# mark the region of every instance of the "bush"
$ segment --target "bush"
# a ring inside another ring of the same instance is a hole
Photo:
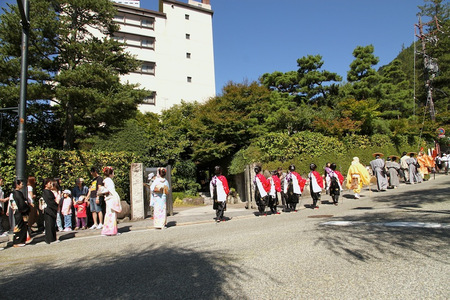
[[[335,162],[339,171],[346,173],[354,156],[359,157],[361,163],[368,165],[373,158],[372,154],[376,152],[381,152],[386,155],[400,155],[404,151],[417,151],[419,144],[427,149],[427,142],[418,143],[419,137],[412,138],[398,135],[396,136],[377,134],[371,136],[357,135],[348,135],[340,139],[333,137],[328,137],[316,132],[304,131],[291,135],[284,133],[270,133],[257,139],[246,149],[242,149],[236,153],[231,163],[230,174],[235,174],[242,173],[246,165],[256,162],[263,163],[263,169],[274,170],[281,166],[285,171],[290,164],[294,164],[298,172],[304,176],[309,173],[309,163],[315,163],[318,167],[320,173],[327,162]],[[434,146],[428,144],[428,148]]]
[[[84,178],[88,186],[90,179],[89,169],[93,166],[97,167],[100,171],[100,175],[103,167],[110,166],[114,168],[115,172],[114,182],[117,190],[122,200],[129,201],[129,181],[130,167],[131,163],[140,161],[138,157],[133,154],[126,152],[118,152],[112,153],[101,151],[66,151],[51,149],[38,148],[29,148],[27,152],[27,175],[36,177],[37,183],[36,191],[39,196],[42,191],[42,180],[48,177],[61,178],[62,186],[64,188],[72,189],[75,185],[75,180],[80,177]],[[6,190],[11,189],[11,185],[15,177],[15,166],[16,152],[13,147],[10,147],[1,149],[0,173],[5,178]]]

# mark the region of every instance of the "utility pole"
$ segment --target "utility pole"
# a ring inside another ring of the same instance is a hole
[[[28,54],[29,32],[30,27],[29,14],[29,0],[17,0],[19,11],[21,16],[22,32],[21,66],[20,93],[20,99],[18,108],[19,122],[17,136],[16,159],[16,179],[22,180],[24,183],[24,189],[26,192],[26,122],[27,86],[28,74],[27,76],[28,64]]]
[[[427,55],[426,48],[426,41],[436,43],[438,39],[435,35],[435,32],[431,32],[426,34],[423,31],[423,27],[435,23],[437,30],[439,30],[439,26],[438,21],[436,17],[431,21],[427,23],[423,24],[419,16],[419,24],[415,24],[415,35],[421,40],[422,48],[422,53],[424,61],[424,67],[426,79],[425,86],[427,89],[427,103],[430,107],[430,115],[433,122],[435,121],[435,111],[433,99],[433,89],[432,84],[435,77],[438,71],[438,66],[434,59]],[[419,30],[419,34],[417,34],[417,29]]]

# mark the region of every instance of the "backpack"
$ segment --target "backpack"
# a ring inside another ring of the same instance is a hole
[[[330,188],[330,192],[331,190],[334,194],[335,193],[340,190],[339,183],[338,184],[338,179],[334,176],[332,178],[331,176]]]

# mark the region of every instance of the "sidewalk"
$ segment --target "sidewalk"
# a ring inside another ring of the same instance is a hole
[[[203,206],[181,207],[174,207],[174,216],[168,216],[167,227],[192,225],[194,224],[215,223],[215,212],[210,204]],[[257,208],[245,209],[247,203],[243,202],[238,204],[228,204],[225,214],[227,221],[239,219],[256,217],[259,214]],[[123,221],[119,220],[118,229],[120,233],[139,230],[153,229],[153,221],[150,217],[145,219],[135,221],[131,220]],[[58,232],[57,235],[60,240],[89,236],[100,235],[101,230],[93,230],[88,229],[69,232]],[[300,210],[306,209],[306,207],[313,202],[308,191],[305,190],[301,198],[301,203],[298,208]],[[372,192],[377,188],[373,183],[370,187],[364,187],[360,195],[368,197],[370,193],[374,197],[377,193]],[[0,237],[0,247],[5,247],[7,242],[10,246],[13,236],[11,233],[8,237]],[[353,192],[350,190],[344,190],[341,197],[345,201],[353,198]],[[34,241],[31,244],[43,242],[43,232],[33,236]],[[402,183],[398,189],[392,190],[388,190],[394,195],[396,191],[400,191],[406,189],[410,186]],[[322,195],[322,201],[327,204],[330,200],[329,196],[324,193]],[[444,174],[436,174],[436,181],[447,178]],[[429,182],[434,182],[433,178],[420,184],[425,187]],[[279,205],[277,210],[281,212],[283,206]]]

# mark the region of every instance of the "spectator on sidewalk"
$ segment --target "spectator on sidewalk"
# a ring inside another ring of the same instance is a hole
[[[155,179],[150,188],[152,194],[152,198],[154,205],[154,227],[158,229],[165,229],[167,222],[167,207],[166,203],[167,199],[167,195],[169,192],[170,187],[168,182],[165,177],[167,172],[165,168],[158,168],[158,174],[159,176]]]
[[[56,234],[56,222],[58,206],[55,195],[54,190],[54,180],[50,178],[44,179],[44,188],[42,196],[44,200],[45,204],[44,213],[45,237],[45,243],[49,244],[57,241]]]
[[[77,221],[76,225],[75,230],[82,229],[87,229],[87,207],[89,203],[89,202],[85,197],[84,195],[80,195],[77,201],[74,200],[74,207],[76,211],[76,219]]]
[[[15,223],[14,232],[13,247],[22,247],[26,245],[27,236],[28,230],[27,225],[28,219],[29,207],[28,203],[21,190],[23,189],[24,185],[22,180],[17,179],[15,182],[15,189],[13,192],[13,198],[9,200],[13,203]]]
[[[69,190],[64,190],[62,194],[63,194],[63,196],[61,208],[61,212],[64,218],[64,231],[72,231],[72,204],[71,191]]]
[[[0,236],[6,236],[7,234],[3,227],[3,219],[7,217],[6,216],[7,203],[9,200],[8,196],[6,199],[4,196],[4,192],[2,188],[3,184],[3,177],[0,176]]]
[[[30,209],[28,220],[28,235],[31,236],[32,232],[32,227],[37,220],[39,215],[39,212],[37,208],[35,191],[36,187],[36,178],[32,176],[28,176],[27,187],[27,192],[28,196],[27,198]]]
[[[117,226],[117,213],[121,212],[122,208],[120,203],[120,199],[115,189],[115,185],[113,179],[115,175],[112,167],[107,166],[103,169],[103,173],[106,178],[103,180],[104,185],[98,192],[99,194],[104,195],[106,206],[104,224],[101,234],[109,236],[115,235],[119,235]]]
[[[98,168],[92,167],[90,171],[91,175],[93,179],[90,186],[89,191],[87,198],[91,200],[89,205],[92,216],[94,223],[90,229],[103,229],[103,223],[102,225],[103,220],[102,203],[105,197],[98,195],[98,191],[101,186],[103,186],[103,181],[102,177],[98,173]]]

